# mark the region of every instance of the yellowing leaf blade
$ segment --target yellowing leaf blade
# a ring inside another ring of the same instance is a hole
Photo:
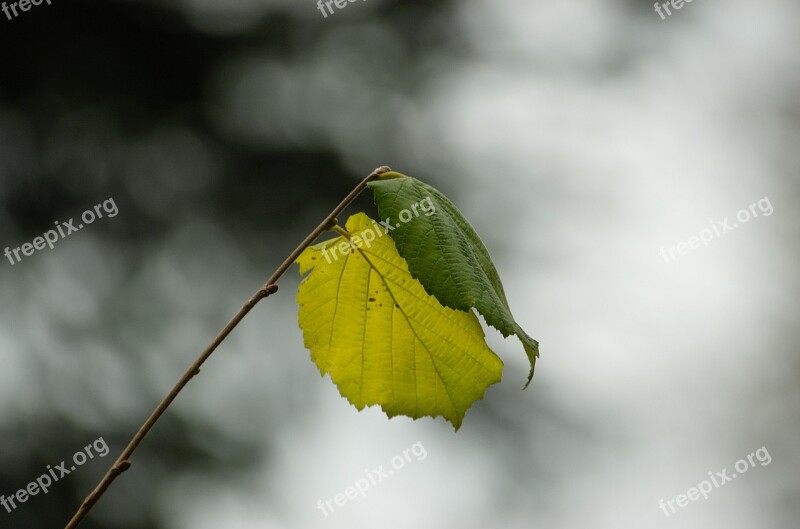
[[[443,416],[458,429],[468,408],[483,396],[488,386],[500,381],[503,363],[486,345],[482,329],[474,313],[445,308],[410,275],[406,262],[397,252],[394,243],[376,223],[363,214],[356,214],[347,221],[347,229],[351,235],[352,247],[344,236],[309,248],[297,259],[303,273],[311,271],[301,283],[298,293],[299,323],[304,335],[304,341],[321,373],[330,375],[342,395],[360,410],[367,406],[380,405],[388,416],[405,415],[415,418]]]

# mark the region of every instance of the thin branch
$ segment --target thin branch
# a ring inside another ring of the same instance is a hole
[[[92,492],[85,499],[65,529],[75,529],[97,503],[117,477],[130,468],[131,464],[130,458],[149,432],[183,389],[200,371],[203,364],[252,309],[263,299],[278,291],[277,281],[291,266],[305,249],[310,245],[325,231],[335,225],[337,216],[364,190],[368,183],[391,169],[385,166],[378,168],[357,185],[345,198],[301,243],[286,259],[263,285],[247,302],[200,355],[182,376],[168,394],[158,405],[131,440],[128,445]]]

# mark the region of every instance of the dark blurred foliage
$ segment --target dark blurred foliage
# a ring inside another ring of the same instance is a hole
[[[108,245],[127,256],[121,283],[131,283],[148,255],[136,253],[199,214],[245,244],[271,230],[293,233],[309,229],[322,212],[344,196],[372,167],[354,175],[344,167],[336,151],[327,146],[248,144],[220,131],[210,93],[215,76],[230,61],[253,51],[290,62],[319,46],[327,28],[280,10],[265,15],[247,31],[213,35],[192,27],[183,13],[165,3],[55,1],[52,6],[41,5],[13,20],[0,20],[0,127],[1,240],[29,241],[55,220],[70,218],[106,197],[113,197],[124,216],[92,228]],[[262,456],[262,447],[223,433],[217,425],[183,417],[173,409],[158,425],[134,459],[133,470],[121,477],[84,527],[142,529],[165,527],[156,507],[165,473],[202,472],[218,477],[245,472]],[[0,424],[0,493],[11,494],[42,473],[45,467],[67,458],[98,433],[45,407],[34,416],[5,417]],[[10,515],[0,512],[0,528],[60,528],[168,387],[154,384],[145,391],[132,416],[120,416],[98,404],[105,440],[113,447],[111,455],[54,486],[45,499],[36,497]],[[406,2],[384,7],[383,20],[396,25],[412,54],[448,41],[421,40],[419,29],[443,2]],[[282,258],[294,243],[293,237],[277,237],[273,244],[251,245],[249,256],[267,269]],[[141,304],[125,309],[112,297],[104,302],[104,309],[126,318],[150,310]],[[121,359],[133,380],[148,380],[148,372],[133,357]],[[115,342],[115,327],[74,331],[95,333]],[[39,356],[33,344],[25,351],[0,351],[4,355]],[[46,386],[49,377],[43,374],[28,384]],[[104,376],[87,367],[85,377]],[[402,82],[410,86],[414,79],[404,75]],[[52,399],[62,399],[53,389]]]

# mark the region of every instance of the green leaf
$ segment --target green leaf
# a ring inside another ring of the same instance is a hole
[[[405,415],[415,418],[426,416],[442,416],[458,430],[468,407],[484,396],[486,388],[502,379],[502,362],[485,343],[483,330],[475,314],[444,307],[409,274],[406,262],[397,252],[395,245],[375,221],[361,213],[351,216],[346,225],[351,239],[342,236],[310,247],[298,257],[301,274],[307,274],[298,289],[299,324],[303,332],[305,344],[322,375],[329,374],[343,396],[360,410],[366,406],[379,405],[388,416]]]
[[[374,194],[380,217],[392,227],[388,234],[395,240],[398,251],[406,260],[412,276],[420,281],[428,293],[433,295],[445,306],[463,311],[478,310],[489,324],[497,329],[505,336],[516,335],[522,343],[531,365],[526,387],[532,378],[538,353],[538,342],[529,336],[514,320],[499,276],[487,250],[477,233],[452,202],[435,188],[416,179],[394,172],[381,174],[381,178],[368,184]]]

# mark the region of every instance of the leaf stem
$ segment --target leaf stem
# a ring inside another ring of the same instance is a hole
[[[383,174],[391,170],[384,166],[376,169],[356,186],[343,200],[300,244],[285,260],[259,289],[244,305],[185,372],[172,389],[162,400],[135,434],[127,446],[93,491],[85,499],[64,529],[75,529],[92,509],[118,476],[130,468],[132,455],[155,424],[190,381],[199,374],[202,366],[211,355],[252,309],[263,299],[278,291],[277,281],[291,266],[303,251],[317,239],[323,232],[336,226],[336,217],[362,192],[369,182],[378,178]]]
[[[331,232],[332,231],[336,232],[348,239],[352,238],[351,237],[351,234],[345,229],[338,225],[336,225],[331,228]]]

